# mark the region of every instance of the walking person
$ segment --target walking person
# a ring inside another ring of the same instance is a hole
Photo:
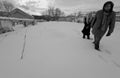
[[[90,35],[91,23],[91,18],[90,14],[89,14],[85,16],[84,19],[84,28],[82,30],[83,36],[83,38],[84,40],[87,35],[87,39],[90,39]]]
[[[100,42],[105,33],[106,33],[106,32],[108,28],[108,31],[106,35],[106,36],[110,36],[111,34],[111,32],[112,34],[115,26],[115,21],[116,15],[114,11],[113,10],[114,5],[112,1],[108,1],[103,5],[103,9],[98,11],[97,12],[95,16],[94,20],[92,24],[93,28],[92,27],[92,32],[94,36],[94,42],[93,42],[95,45],[95,49],[97,50],[101,50],[99,48]]]

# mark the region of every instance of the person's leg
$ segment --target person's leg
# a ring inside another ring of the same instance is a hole
[[[87,35],[87,39],[90,39],[90,35]]]
[[[102,36],[95,36],[95,42],[94,40],[95,48],[96,50],[100,50],[99,47]]]
[[[94,34],[94,39],[93,44],[97,43],[96,42],[96,36]]]
[[[83,34],[83,38],[85,39],[85,34]]]

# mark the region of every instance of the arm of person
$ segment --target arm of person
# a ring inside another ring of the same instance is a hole
[[[100,10],[98,10],[95,15],[92,19],[91,24],[90,24],[93,29],[93,27],[96,21],[98,16],[99,16]]]
[[[109,28],[108,32],[106,36],[110,36],[111,34],[112,33],[113,33],[115,26],[116,15],[114,11],[112,17],[110,24],[109,23]]]
[[[93,18],[91,22],[91,27],[93,28],[94,25],[96,20],[96,16],[94,17]]]

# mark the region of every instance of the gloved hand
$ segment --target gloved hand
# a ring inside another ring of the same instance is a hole
[[[110,36],[112,34],[108,32],[106,35],[106,36]]]

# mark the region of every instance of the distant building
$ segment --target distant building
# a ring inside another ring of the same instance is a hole
[[[21,24],[24,24],[26,26],[33,23],[34,21],[34,17],[31,15],[25,12],[20,9],[17,8],[13,10],[10,12],[10,17],[14,18],[18,18],[20,20],[13,21]]]
[[[27,13],[17,8],[13,10],[10,12],[10,17],[20,18],[25,19],[33,19],[35,18],[31,15],[30,15]]]
[[[0,33],[9,31],[13,30],[13,26],[15,26],[15,24],[23,24],[25,27],[31,24],[34,25],[35,24],[34,17],[33,16],[28,14],[29,13],[26,13],[23,11],[17,8],[15,9],[10,12],[6,12],[0,11]]]
[[[31,15],[35,18],[34,19],[40,22],[43,21],[50,21],[52,17],[47,15]]]

